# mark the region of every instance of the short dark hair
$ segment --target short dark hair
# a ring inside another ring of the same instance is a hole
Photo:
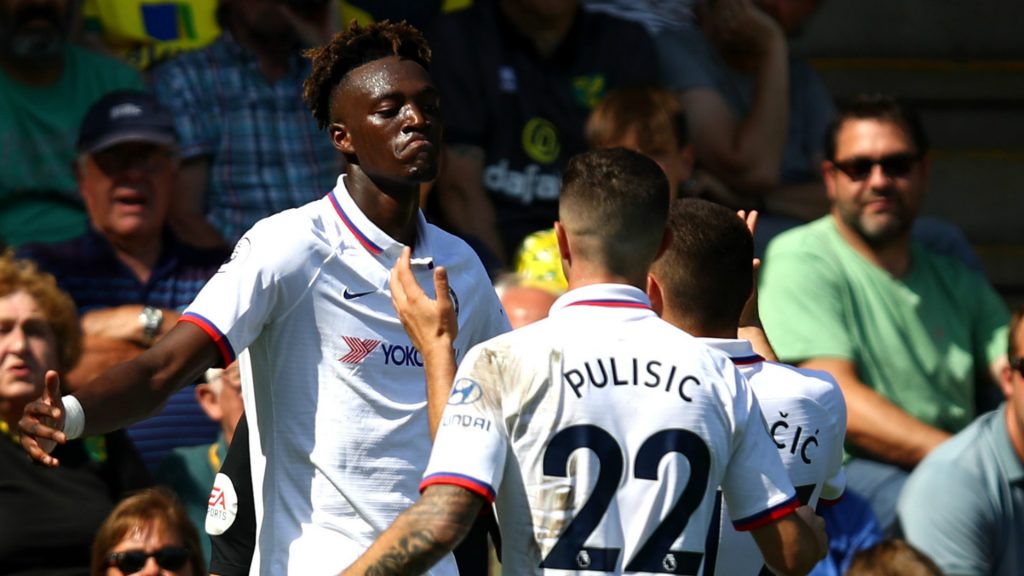
[[[902,126],[915,146],[917,155],[922,156],[928,153],[929,143],[922,123],[917,111],[905,102],[889,94],[860,94],[840,102],[837,115],[828,127],[825,144],[825,155],[828,160],[834,161],[837,147],[837,138],[844,123],[853,120],[875,120],[889,122]]]
[[[597,105],[589,115],[585,128],[585,137],[590,148],[604,147],[620,142],[632,133],[635,137],[639,146],[644,153],[665,148],[667,136],[674,136],[676,149],[683,148],[688,142],[687,124],[682,103],[676,94],[666,89],[654,87],[630,87],[612,90]]]
[[[668,181],[658,164],[645,155],[623,148],[615,147],[584,152],[571,158],[563,174],[559,203],[559,219],[566,232],[577,239],[577,255],[599,264],[612,272],[630,276],[641,268],[644,273],[656,256],[663,236],[670,199]]]
[[[303,98],[322,130],[331,123],[331,100],[334,92],[348,72],[364,64],[380,59],[393,56],[414,61],[429,71],[431,52],[425,39],[419,30],[404,21],[394,23],[386,20],[362,27],[354,19],[347,29],[338,33],[325,45],[307,50],[304,54],[312,60],[312,70],[304,83]]]
[[[753,238],[744,222],[730,209],[706,200],[693,198],[683,198],[674,201],[670,214],[668,227],[672,233],[672,241],[666,253],[653,264],[652,272],[661,285],[667,307],[702,331],[736,329],[743,309],[753,289],[752,261],[754,256]]]

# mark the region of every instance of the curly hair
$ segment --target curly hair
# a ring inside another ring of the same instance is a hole
[[[188,552],[191,565],[191,576],[207,576],[206,565],[197,530],[193,525],[179,499],[169,489],[162,487],[156,487],[143,490],[122,500],[113,510],[98,530],[92,545],[91,574],[97,576],[106,574],[107,558],[110,553],[127,535],[135,530],[143,529],[154,530],[164,534],[173,533],[177,535]]]
[[[30,295],[42,311],[54,333],[57,344],[58,369],[62,371],[70,370],[77,362],[81,354],[81,334],[77,308],[70,296],[59,288],[53,276],[38,269],[33,261],[14,259],[12,252],[8,250],[0,256],[0,297],[6,297],[21,291]]]
[[[320,129],[325,129],[331,122],[331,100],[334,92],[348,72],[368,62],[392,56],[411,60],[429,70],[431,55],[430,49],[423,35],[414,27],[403,21],[394,23],[386,20],[363,27],[353,20],[347,29],[338,33],[325,45],[307,50],[304,55],[312,60],[312,70],[304,83],[303,98],[315,118]]]

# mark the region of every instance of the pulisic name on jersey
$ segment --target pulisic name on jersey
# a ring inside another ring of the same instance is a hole
[[[702,384],[697,377],[687,373],[672,364],[666,364],[659,360],[623,359],[610,357],[587,360],[579,366],[565,369],[562,374],[563,380],[579,399],[588,388],[597,389],[620,387],[639,387],[652,390],[658,389],[675,394],[684,401],[692,402],[692,393]]]

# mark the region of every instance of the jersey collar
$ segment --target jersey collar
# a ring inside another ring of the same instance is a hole
[[[646,294],[641,289],[623,284],[593,284],[571,290],[560,297],[556,301],[551,307],[549,314],[553,315],[570,308],[583,307],[593,307],[631,309],[653,314],[650,302]]]
[[[724,353],[729,356],[733,363],[737,365],[754,364],[765,360],[763,357],[755,352],[750,341],[741,339],[725,339],[717,338],[701,337],[697,339],[707,345]]]
[[[392,264],[400,255],[405,245],[397,241],[381,230],[365,216],[348,193],[344,180],[345,176],[341,175],[338,179],[336,186],[327,196],[338,218],[342,228],[348,231],[356,241],[372,255]],[[414,267],[418,265],[433,267],[431,252],[426,233],[427,223],[421,211],[417,211],[416,244],[411,262]]]

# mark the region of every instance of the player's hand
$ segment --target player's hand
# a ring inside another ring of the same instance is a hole
[[[389,283],[394,307],[403,326],[417,350],[425,356],[435,348],[447,354],[457,336],[458,324],[453,304],[449,295],[448,275],[444,267],[435,267],[433,277],[437,299],[430,298],[418,284],[412,272],[410,262],[412,250],[406,246],[391,272]]]
[[[58,443],[63,444],[67,441],[63,431],[65,418],[65,412],[60,390],[60,377],[56,371],[50,370],[45,373],[45,383],[42,396],[27,405],[19,422],[22,446],[27,451],[31,458],[47,466],[54,467],[59,466],[59,460],[49,455]]]
[[[762,261],[758,258],[754,258],[752,262],[753,288],[750,295],[743,308],[740,319],[740,326],[761,327],[759,313],[757,292],[758,282],[758,272]],[[736,212],[740,219],[744,221],[752,237],[755,235],[759,213],[755,210],[748,211],[740,210]]]

